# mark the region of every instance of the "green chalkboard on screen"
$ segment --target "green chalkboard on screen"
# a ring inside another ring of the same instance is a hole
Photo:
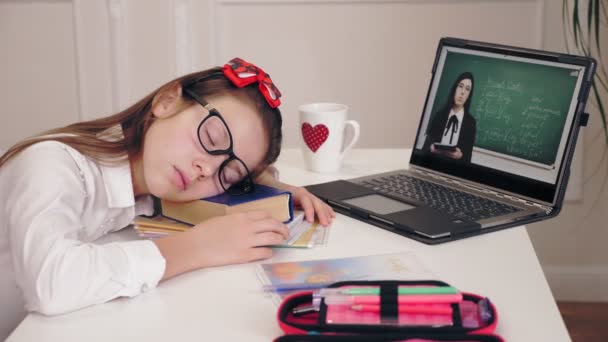
[[[574,91],[577,81],[578,71],[564,68],[539,64],[533,64],[484,56],[448,52],[432,109],[433,116],[445,104],[451,87],[458,75],[467,71],[472,73],[475,80],[470,108],[470,114],[477,120],[477,130],[475,144],[476,148],[528,160],[551,167],[555,162],[559,145]]]

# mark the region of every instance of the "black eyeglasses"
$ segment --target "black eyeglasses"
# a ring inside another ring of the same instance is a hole
[[[189,89],[185,88],[182,90],[198,103],[208,110],[209,114],[202,120],[197,129],[199,142],[205,151],[212,155],[228,155],[228,157],[220,166],[218,173],[219,181],[224,191],[232,195],[240,195],[252,192],[254,189],[254,184],[249,170],[243,161],[234,154],[233,147],[233,139],[230,131],[225,121],[217,109],[213,107],[205,100]]]

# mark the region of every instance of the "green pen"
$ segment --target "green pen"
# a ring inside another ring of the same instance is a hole
[[[433,294],[456,294],[459,292],[456,288],[448,286],[430,286],[432,287],[414,286],[410,287],[404,286],[399,286],[398,291],[398,295],[410,295]],[[334,295],[380,295],[380,287],[354,287],[345,289],[335,288],[323,288],[319,290],[319,296],[324,297]]]

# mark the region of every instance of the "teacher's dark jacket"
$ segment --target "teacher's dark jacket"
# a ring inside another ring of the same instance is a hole
[[[456,146],[463,152],[463,157],[459,160],[467,162],[471,162],[472,151],[476,137],[476,121],[473,116],[466,112],[465,112],[463,116],[461,129],[459,135],[459,139]],[[447,113],[438,113],[432,120],[427,130],[427,135],[425,143],[423,146],[423,150],[430,153],[430,145],[433,143],[440,143],[450,112],[448,109]]]

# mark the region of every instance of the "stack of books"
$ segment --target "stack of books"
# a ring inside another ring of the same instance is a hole
[[[153,217],[136,217],[132,224],[141,237],[154,239],[166,236],[170,234],[187,231],[191,227],[212,217],[256,210],[266,211],[274,218],[287,224],[291,233],[285,243],[274,247],[310,248],[319,245],[326,245],[329,234],[329,229],[321,226],[318,222],[307,222],[304,218],[304,212],[298,212],[294,214],[292,196],[289,192],[266,186],[256,184],[254,192],[245,195],[233,196],[226,193],[220,195],[189,202],[173,202],[160,200],[160,215]]]
[[[173,202],[164,200],[160,200],[160,209],[163,216],[182,222],[194,225],[212,217],[247,211],[263,210],[270,213],[273,218],[286,223],[293,219],[293,211],[292,194],[286,191],[263,185],[256,184],[253,192],[242,195],[232,195],[225,193],[215,196],[188,202]]]

